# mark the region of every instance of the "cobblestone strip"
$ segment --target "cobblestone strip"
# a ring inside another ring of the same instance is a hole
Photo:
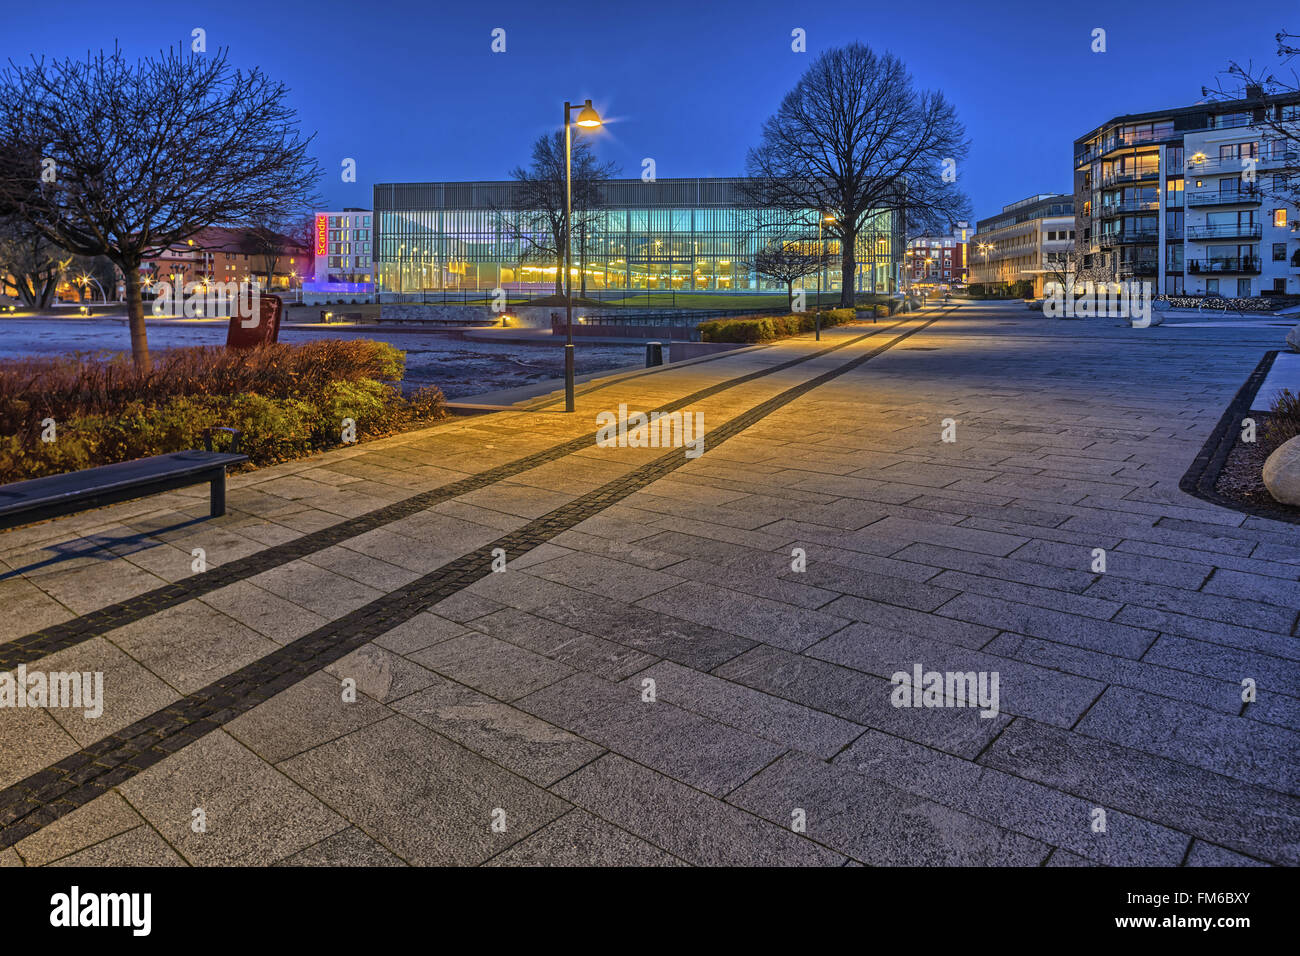
[[[504,549],[508,559],[515,559],[684,465],[688,461],[680,449],[664,455],[350,613],[331,622],[121,730],[0,791],[0,849],[9,847],[370,641],[491,573],[494,549]],[[706,433],[709,450],[817,387],[852,370],[939,320],[939,315],[842,365],[774,396]]]
[[[212,568],[207,571],[0,644],[0,671],[10,670],[177,605],[335,545],[418,512],[592,446],[594,431],[538,452],[340,522],[290,541]],[[898,322],[816,352],[709,386],[658,408],[659,412],[671,412],[744,384],[835,352],[903,324]]]

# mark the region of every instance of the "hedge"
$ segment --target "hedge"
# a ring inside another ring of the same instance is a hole
[[[700,323],[698,327],[702,342],[759,343],[815,330],[816,324],[816,313],[806,312],[786,315],[714,320]],[[853,321],[856,317],[856,309],[830,309],[821,313],[821,326],[828,327]]]
[[[404,353],[383,343],[323,341],[291,346],[281,345],[239,353],[213,348],[185,349],[157,353],[155,371],[141,375],[118,360],[83,355],[59,360],[19,360],[0,364],[0,416],[10,433],[0,438],[0,482],[9,482],[202,446],[204,430],[215,425],[240,429],[242,449],[257,466],[286,460],[342,444],[343,418],[353,419],[357,439],[380,437],[446,416],[441,390],[425,388],[406,398],[396,383],[404,373]],[[42,441],[44,420],[54,418],[54,441]],[[170,378],[155,374],[159,368],[178,374]],[[19,382],[30,386],[26,394],[14,390]]]

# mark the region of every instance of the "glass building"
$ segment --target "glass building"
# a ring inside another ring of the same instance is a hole
[[[775,238],[801,240],[814,250],[820,242],[831,256],[839,255],[839,242],[817,232],[820,215],[810,210],[801,229],[790,231],[787,215],[755,208],[742,194],[739,178],[612,180],[602,183],[600,208],[586,215],[587,229],[576,228],[572,252],[573,288],[598,293],[605,290],[784,291],[783,283],[756,276],[748,264],[756,249]],[[538,250],[554,244],[542,215],[522,207],[518,182],[487,182],[380,184],[374,187],[376,290],[389,293],[458,290],[554,291],[557,270],[554,255]],[[855,285],[859,292],[893,292],[903,249],[896,213],[882,212],[871,217],[858,237]],[[842,270],[836,261],[821,278],[825,290],[839,290]],[[816,289],[816,274],[802,284]]]

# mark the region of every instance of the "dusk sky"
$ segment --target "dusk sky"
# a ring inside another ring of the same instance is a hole
[[[919,85],[940,88],[952,99],[971,139],[970,157],[957,171],[978,219],[1010,202],[1038,192],[1070,190],[1071,140],[1114,115],[1191,104],[1231,58],[1274,65],[1274,32],[1300,22],[1294,3],[1236,15],[1232,6],[1200,0],[1169,5],[1105,2],[1068,6],[1021,0],[1002,2],[861,3],[832,0],[809,4],[660,0],[645,4],[484,2],[447,4],[416,0],[281,5],[241,0],[171,4],[120,2],[18,4],[8,11],[0,48],[6,57],[83,55],[119,40],[129,55],[144,55],[189,39],[194,27],[206,29],[209,50],[228,45],[234,65],[256,65],[288,84],[305,130],[317,132],[316,154],[327,175],[320,190],[330,207],[369,206],[375,182],[506,178],[513,167],[526,161],[533,138],[559,124],[563,100],[591,97],[609,122],[596,149],[630,176],[639,175],[643,157],[655,159],[658,177],[739,175],[762,124],[819,50],[857,40],[901,56]],[[340,162],[347,156],[357,160],[358,183],[340,182]],[[1091,30],[1107,30],[1107,53],[1091,53]],[[808,53],[791,52],[791,30],[806,30]],[[491,53],[491,31],[506,30],[506,53]]]

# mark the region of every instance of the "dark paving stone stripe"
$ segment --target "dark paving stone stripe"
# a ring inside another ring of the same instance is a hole
[[[492,573],[493,549],[502,548],[511,561],[686,464],[683,450],[674,450],[356,610],[333,621],[123,729],[0,791],[0,849],[8,847],[79,807],[409,619]],[[808,392],[852,370],[940,320],[941,314],[838,367],[782,392],[706,433],[706,453]]]
[[[11,670],[159,612],[295,560],[300,559],[397,520],[590,447],[594,442],[595,431],[533,454],[385,506],[222,565],[193,576],[26,635],[0,645],[0,671]],[[824,356],[901,325],[901,321],[819,351],[709,386],[658,408],[659,412],[671,412],[741,385]]]

